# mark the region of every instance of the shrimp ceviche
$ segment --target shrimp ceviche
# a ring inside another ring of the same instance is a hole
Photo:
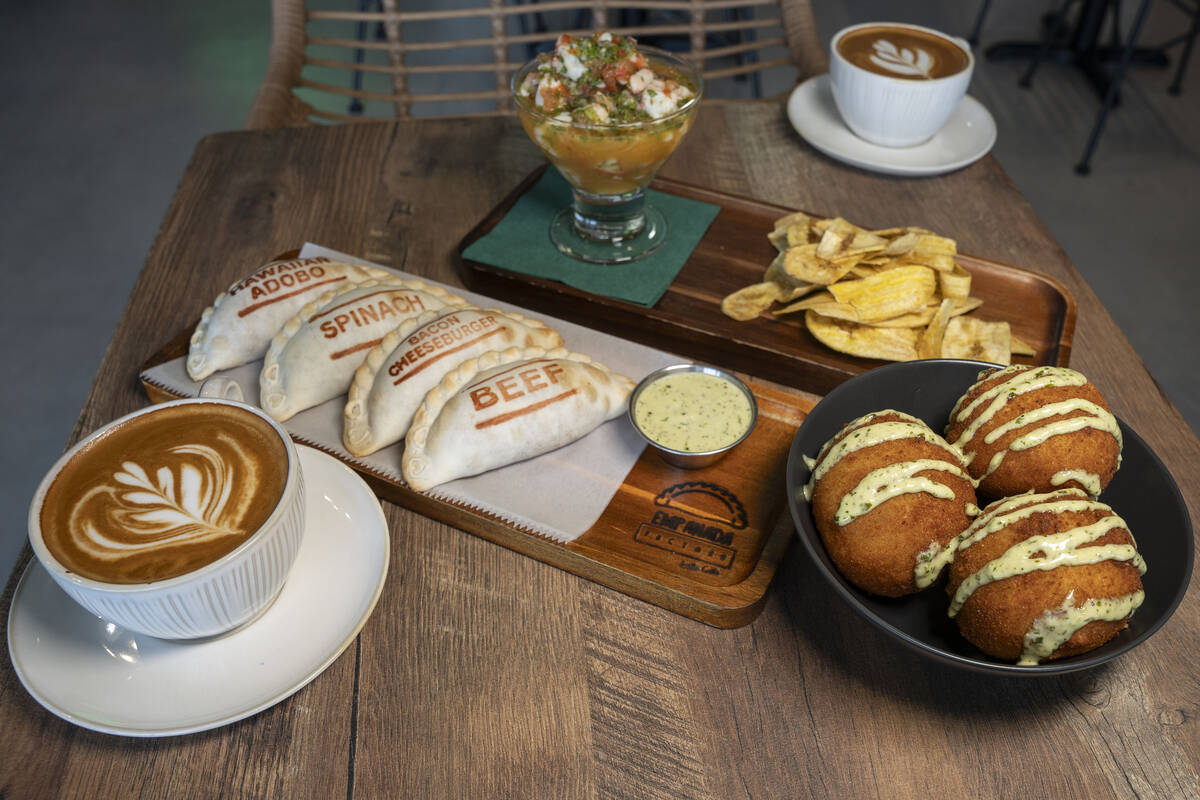
[[[635,39],[605,32],[591,37],[560,36],[552,52],[542,54],[515,77],[513,83],[518,113],[527,132],[575,188],[598,195],[623,194],[644,186],[675,148],[690,126],[699,95],[699,81],[683,62],[667,63],[668,56],[649,56],[638,48]]]

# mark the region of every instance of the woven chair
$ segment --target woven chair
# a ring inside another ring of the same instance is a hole
[[[756,95],[760,79],[770,70],[778,84],[781,72],[787,85],[827,70],[827,58],[817,36],[809,0],[652,0],[634,5],[610,0],[549,0],[542,2],[479,0],[465,8],[399,11],[397,0],[362,1],[358,10],[317,10],[301,0],[272,0],[272,39],[268,68],[245,124],[248,129],[320,123],[343,123],[415,116],[473,116],[511,113],[508,84],[511,73],[541,50],[549,49],[559,34],[585,35],[599,29],[636,37],[641,42],[677,52],[701,63],[708,100],[721,100],[720,95]]]

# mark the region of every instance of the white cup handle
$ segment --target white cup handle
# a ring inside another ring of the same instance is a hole
[[[213,399],[221,399],[244,402],[244,394],[239,383],[229,378],[223,377],[213,377],[203,381],[197,397]]]

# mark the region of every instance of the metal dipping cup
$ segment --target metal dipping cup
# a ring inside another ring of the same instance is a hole
[[[639,382],[631,393],[627,415],[634,429],[667,463],[686,469],[697,469],[709,466],[719,461],[751,435],[757,420],[757,404],[752,392],[742,381],[727,371],[711,366],[696,364],[678,364],[659,369],[649,374]],[[720,448],[708,451],[696,452],[675,450],[664,446],[647,435],[637,423],[634,412],[639,398],[645,388],[659,379],[683,372],[699,372],[722,379],[741,391],[748,401],[750,408],[750,419],[745,431],[734,441]]]

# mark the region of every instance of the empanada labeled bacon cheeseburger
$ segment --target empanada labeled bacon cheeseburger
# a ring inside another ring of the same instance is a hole
[[[461,308],[424,312],[387,334],[380,343],[370,350],[350,385],[344,413],[343,441],[347,449],[356,456],[367,455],[402,439],[408,431],[415,413],[429,391],[462,362],[490,351],[519,347],[557,348],[563,344],[561,336],[547,325],[519,314],[466,306]]]
[[[1082,654],[1105,643],[1127,627],[1129,618],[1144,600],[1141,576],[1147,569],[1126,523],[1103,503],[1090,499],[1084,491],[1074,487],[1047,493],[1029,493],[993,502],[956,542],[947,588],[950,599],[949,613],[966,639],[991,656],[1025,665]]]
[[[186,367],[191,379],[200,381],[217,371],[238,366],[263,357],[272,339],[286,321],[307,304],[333,289],[374,279],[388,279],[392,274],[380,269],[333,261],[323,256],[271,262],[231,286],[216,298],[204,312],[191,338]]]
[[[898,597],[929,587],[941,574],[949,557],[948,544],[969,525],[978,510],[973,482],[959,453],[919,419],[897,410],[884,410],[864,415],[848,423],[822,447],[811,466],[812,474],[805,491],[825,547],[838,570],[857,587],[879,596]]]
[[[545,453],[578,440],[606,421],[624,415],[634,382],[583,355],[559,348],[548,351],[534,347],[493,351],[463,362],[426,394],[406,437],[402,465],[404,480],[420,492],[449,481],[477,474]]]
[[[346,393],[356,370],[363,362],[369,350],[380,342],[384,336],[404,322],[430,310],[467,305],[466,301],[442,288],[414,279],[400,279],[390,275],[387,280],[366,282],[327,293],[286,322],[272,340],[260,374],[260,405],[277,420],[284,421],[301,411]]]
[[[994,498],[1016,495],[1028,491],[1046,492],[1074,486],[1096,498],[1118,470],[1123,442],[1120,428],[1099,390],[1077,371],[1062,367],[1017,365],[1003,369],[983,371],[952,410],[945,438],[963,452],[973,477],[979,480],[979,494]]]

